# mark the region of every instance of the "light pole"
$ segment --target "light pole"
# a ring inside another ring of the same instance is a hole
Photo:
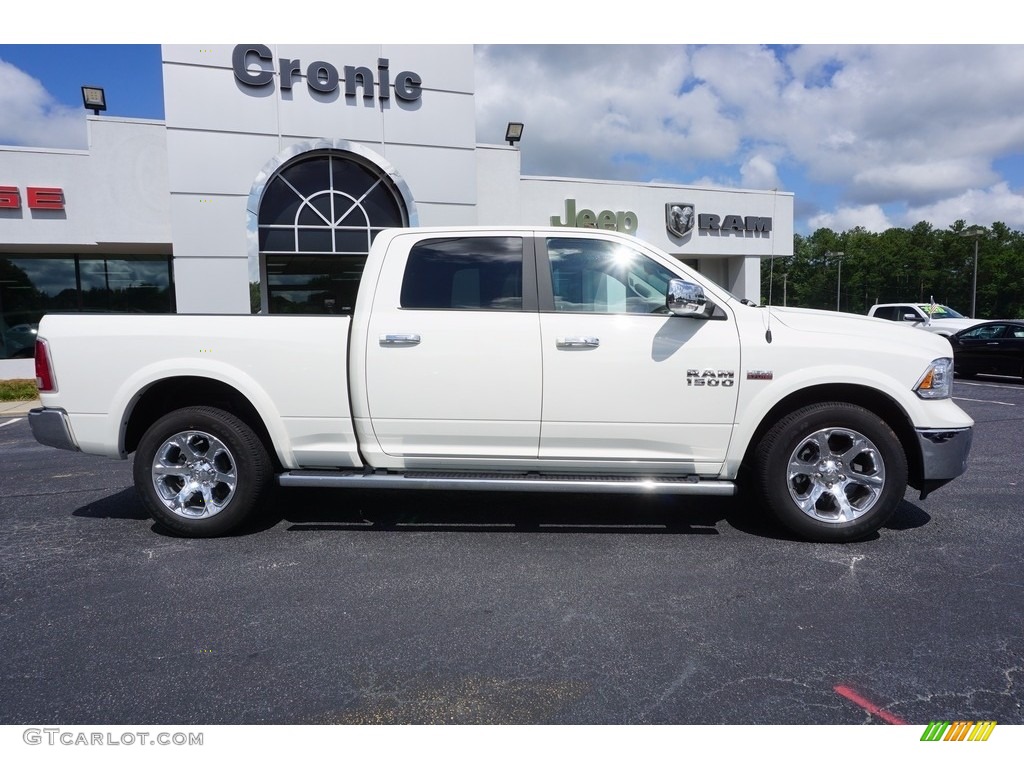
[[[837,267],[838,265],[837,276],[837,289],[836,312],[840,311],[841,283],[841,271],[842,257],[846,254],[843,252],[836,252],[828,251],[823,255],[827,258],[838,257]]]
[[[788,306],[787,305],[787,293],[788,277],[788,273],[783,273],[784,287],[784,307]]]
[[[974,237],[974,251],[971,302],[971,307],[970,318],[976,318],[976,299],[977,281],[978,259],[978,244],[980,237],[984,232],[983,228],[979,226],[975,226],[958,233],[962,237]]]

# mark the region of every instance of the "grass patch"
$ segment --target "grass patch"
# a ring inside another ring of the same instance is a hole
[[[38,397],[38,390],[34,379],[13,379],[11,380],[0,380],[0,401],[32,400]]]

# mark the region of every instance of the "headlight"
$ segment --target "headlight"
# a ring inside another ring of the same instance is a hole
[[[951,397],[953,378],[953,360],[949,358],[941,358],[933,361],[914,388],[917,395],[924,399],[943,399]]]

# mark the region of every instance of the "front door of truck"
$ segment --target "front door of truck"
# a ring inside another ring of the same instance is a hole
[[[407,255],[389,253],[379,280],[370,319],[366,350],[366,388],[372,429],[383,453],[410,458],[469,458],[536,459],[539,439],[541,396],[541,365],[533,240],[519,233],[506,236],[453,236],[413,240]]]
[[[698,319],[670,316],[666,307],[665,294],[668,280],[679,276],[654,258],[628,245],[580,235],[548,237],[537,247],[547,255],[537,260],[541,300],[541,338],[544,373],[540,458],[583,463],[599,461],[622,462],[634,469],[646,464],[685,463],[696,473],[714,472],[724,459],[734,422],[739,384],[739,342],[735,323],[728,311],[717,310],[715,319]]]

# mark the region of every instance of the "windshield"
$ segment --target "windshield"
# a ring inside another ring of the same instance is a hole
[[[934,304],[921,304],[920,307],[925,314],[930,314],[933,319],[963,319],[964,316],[952,309],[944,305]]]

